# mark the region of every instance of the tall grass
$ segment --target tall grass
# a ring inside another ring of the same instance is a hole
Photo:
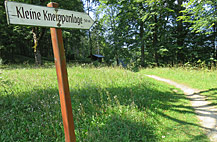
[[[171,141],[186,141],[204,142],[209,141],[202,130],[200,126],[193,110],[190,106],[189,102],[179,90],[165,84],[154,81],[142,75],[121,69],[117,68],[87,68],[78,66],[68,68],[68,72],[70,92],[75,125],[75,130],[77,141],[88,142],[95,142],[99,141],[108,142],[115,142],[119,141],[128,142],[136,141],[140,142]],[[64,141],[64,133],[61,114],[57,82],[55,68],[52,67],[48,68],[39,68],[7,69],[1,70],[0,103],[0,141],[59,141]]]

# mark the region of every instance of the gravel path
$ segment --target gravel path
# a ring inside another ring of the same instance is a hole
[[[212,142],[217,142],[217,110],[215,107],[208,105],[211,103],[207,101],[206,101],[204,96],[203,96],[199,94],[199,90],[193,89],[186,86],[167,79],[161,78],[157,76],[151,75],[145,75],[156,80],[162,81],[174,86],[177,88],[181,89],[187,97],[188,98],[190,99],[192,106],[195,110],[202,126],[206,132],[207,136],[209,137]]]

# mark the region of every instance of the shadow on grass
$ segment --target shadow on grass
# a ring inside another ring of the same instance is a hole
[[[204,90],[199,92],[200,94],[206,96],[206,100],[212,102],[208,105],[211,106],[217,106],[217,88],[210,88],[212,89]]]
[[[158,141],[162,137],[157,133],[158,121],[159,123],[158,116],[175,122],[181,125],[190,125],[200,127],[198,124],[179,119],[174,116],[170,116],[163,112],[167,110],[175,111],[181,113],[194,113],[192,108],[188,106],[172,104],[181,100],[186,100],[184,95],[169,91],[161,91],[150,86],[159,84],[145,84],[145,83],[137,86],[125,87],[102,88],[97,86],[83,86],[83,88],[70,88],[74,118],[75,122],[77,141],[101,141],[105,142],[130,141],[149,141],[153,142]],[[32,90],[26,91],[17,90],[17,92],[9,91],[1,92],[0,97],[1,102],[0,105],[0,129],[1,141],[64,141],[64,133],[62,123],[62,119],[59,100],[58,89],[56,88],[40,89],[33,86]],[[121,107],[124,107],[125,113],[119,113]],[[182,111],[183,108],[188,110],[186,111]],[[140,116],[136,117],[138,113]]]
[[[125,118],[119,114],[115,114],[115,113],[110,116],[109,115],[109,119],[106,119],[106,123],[103,125],[99,126],[95,125],[93,128],[92,126],[89,132],[88,131],[88,135],[86,138],[82,139],[82,141],[101,142],[99,141],[108,142],[116,142],[121,141],[119,142],[132,141],[136,141],[140,142],[144,141],[157,141],[157,137],[156,136],[153,132],[154,132],[154,126],[152,126],[147,123],[138,122]]]
[[[207,136],[205,135],[196,135],[198,136],[194,136],[191,140],[185,141],[183,142],[205,142],[204,139],[207,139]],[[206,142],[209,142],[208,139]]]
[[[216,93],[217,89],[217,88],[212,88],[210,89],[201,91],[198,93],[202,93],[213,92],[215,91]]]

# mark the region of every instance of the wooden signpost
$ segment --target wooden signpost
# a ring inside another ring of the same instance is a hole
[[[5,5],[8,23],[9,24],[27,25],[36,26],[50,27],[52,42],[53,47],[54,57],[56,68],[57,76],[59,91],[61,107],[62,116],[64,128],[65,138],[65,142],[75,142],[76,140],[74,129],[74,124],[72,111],[71,100],[69,89],[68,78],[67,74],[66,61],[64,50],[62,34],[61,28],[89,29],[93,25],[94,21],[85,13],[70,11],[66,10],[58,9],[58,3],[50,3],[45,7],[26,4],[9,1],[5,1]]]
[[[29,25],[34,26],[50,27],[59,28],[67,28],[84,29],[88,29],[92,26],[94,22],[86,13],[71,11],[67,10],[59,9],[56,7],[49,7],[39,6],[21,3],[10,1],[6,1],[5,4],[6,11],[7,15],[7,19],[9,24]]]

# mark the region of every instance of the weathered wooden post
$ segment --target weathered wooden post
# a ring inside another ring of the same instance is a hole
[[[64,49],[62,34],[62,30],[59,28],[50,28],[51,34],[52,43],[53,47],[54,58],[56,67],[57,77],[59,89],[60,100],[62,116],[64,128],[65,137],[65,141],[68,142],[74,142],[76,141],[74,129],[74,124],[72,110],[71,99],[69,90],[68,77],[67,73],[66,60],[65,56]],[[57,3],[52,3],[52,2],[46,5],[49,7],[59,8]]]

